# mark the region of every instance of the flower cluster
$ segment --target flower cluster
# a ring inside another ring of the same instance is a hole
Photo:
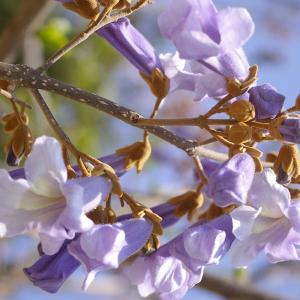
[[[50,293],[55,293],[81,264],[87,273],[82,287],[86,290],[99,272],[121,267],[124,275],[138,290],[142,298],[154,293],[164,300],[182,299],[189,289],[200,282],[206,268],[219,263],[228,252],[234,267],[246,267],[262,251],[271,263],[300,259],[300,191],[297,185],[300,181],[300,156],[297,145],[300,141],[300,118],[297,112],[300,108],[300,96],[292,108],[284,109],[285,99],[271,84],[256,85],[258,65],[250,66],[243,48],[254,32],[254,22],[245,8],[226,8],[219,11],[211,0],[171,0],[168,8],[159,15],[158,24],[162,35],[175,45],[177,52],[158,55],[149,41],[124,17],[96,28],[95,34],[105,39],[136,67],[157,101],[149,119],[138,117],[132,121],[144,130],[144,139],[116,150],[114,154],[96,159],[77,150],[70,140],[61,136],[59,140],[44,135],[33,142],[24,106],[18,107],[12,100],[14,112],[2,118],[5,131],[14,134],[8,144],[8,162],[16,164],[25,157],[24,168],[9,172],[0,168],[0,237],[10,237],[34,231],[39,239],[39,260],[23,270],[33,284]],[[211,137],[199,146],[216,142],[227,150],[214,160],[193,155],[196,168],[195,187],[155,207],[148,208],[126,193],[118,180],[133,166],[140,173],[152,153],[148,130],[150,126],[195,126],[206,131]],[[169,119],[155,118],[163,99],[169,102],[168,96],[179,90],[187,90],[193,93],[195,100],[208,101],[213,98],[213,106],[204,114],[193,118]],[[64,7],[90,20],[89,29],[110,18],[110,12],[132,10],[145,4],[143,0],[134,5],[129,1],[89,1],[59,0]],[[192,224],[160,247],[160,237],[166,229],[186,215]],[[279,153],[267,153],[264,159],[258,143],[272,140],[282,144]],[[130,209],[130,214],[117,214],[112,202],[116,198]],[[76,157],[77,165],[71,166],[69,153]],[[225,117],[221,119],[215,117],[221,113]]]

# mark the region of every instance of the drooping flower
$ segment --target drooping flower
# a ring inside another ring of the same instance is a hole
[[[118,223],[102,225],[96,225],[89,231],[81,234],[78,239],[74,240],[68,247],[68,252],[83,264],[88,274],[83,285],[83,289],[87,289],[90,284],[93,280],[98,272],[114,268],[118,268],[121,263],[129,257],[141,249],[145,244],[149,238],[152,231],[152,224],[144,219],[131,219]]]
[[[138,257],[130,266],[125,268],[125,274],[129,279],[131,283],[137,285],[140,295],[145,297],[155,292],[160,298],[165,300],[170,299],[174,300],[182,298],[188,290],[201,280],[203,273],[204,267],[211,264],[217,264],[223,256],[227,253],[234,238],[232,231],[232,226],[231,219],[227,214],[215,220],[204,224],[199,223],[191,227],[153,253],[148,256]]]
[[[230,51],[238,49],[244,45],[246,41],[250,38],[254,31],[254,24],[247,10],[243,8],[227,8],[218,12],[216,8],[211,0],[172,0],[170,4],[162,13],[157,20],[162,34],[173,42],[179,52],[181,58],[187,59],[200,60],[210,57],[224,54]]]
[[[77,260],[68,252],[67,247],[70,241],[64,243],[57,253],[53,255],[48,255],[44,254],[30,267],[24,269],[24,273],[30,280],[34,285],[50,293],[56,293],[62,285],[73,272],[80,266],[80,262]]]
[[[57,140],[50,137],[42,136],[35,141],[32,151],[25,163],[24,169],[25,173],[25,179],[20,179],[14,180],[5,169],[0,169],[0,191],[2,199],[0,211],[1,236],[9,237],[20,234],[33,229],[37,230],[41,240],[43,251],[47,254],[53,254],[57,252],[62,245],[65,239],[70,239],[74,238],[76,232],[80,232],[88,230],[95,224],[86,216],[86,213],[96,207],[109,192],[111,188],[111,184],[105,179],[100,177],[80,178],[69,180],[67,178],[67,172],[62,155],[61,147]]]
[[[210,197],[217,205],[221,207],[225,207],[234,204],[240,205],[246,203],[248,192],[251,186],[254,177],[255,169],[255,165],[253,160],[250,155],[245,153],[241,154],[237,154],[227,161],[218,167],[215,171],[211,172],[208,178],[208,183],[204,190],[208,197]]]
[[[249,192],[247,205],[241,206],[232,211],[231,214],[233,225],[233,232],[236,237],[231,249],[233,264],[239,267],[245,267],[262,251],[266,254],[268,259],[273,263],[288,260],[300,260],[300,255],[298,247],[300,243],[300,204],[297,200],[292,202],[288,189],[276,182],[276,176],[272,169],[265,169],[263,173],[256,173],[252,186]]]
[[[162,64],[161,64],[160,60],[153,47],[147,39],[133,26],[128,18],[122,18],[105,26],[99,29],[97,32],[98,35],[104,38],[117,50],[125,57],[141,72],[146,75],[150,76],[153,70],[156,68],[160,69],[163,72]]]
[[[258,86],[254,87],[249,90],[249,101],[254,105],[256,118],[258,120],[271,118],[271,119],[281,112],[285,98],[286,97],[278,93],[274,87],[269,84],[265,84]]]

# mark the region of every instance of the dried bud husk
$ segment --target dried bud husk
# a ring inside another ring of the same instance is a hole
[[[235,144],[240,144],[245,143],[251,141],[252,137],[252,129],[247,124],[243,123],[237,123],[239,124],[232,125],[228,130],[228,140],[234,143]]]
[[[74,0],[73,2],[69,2],[63,3],[63,6],[67,9],[71,10],[75,12],[81,16],[88,19],[96,20],[100,13],[100,5],[98,1],[99,0]]]
[[[4,131],[6,132],[10,132],[14,130],[18,127],[20,122],[19,123],[18,116],[17,117],[16,113],[11,113],[2,117],[1,120],[4,125]],[[22,122],[26,125],[28,125],[29,121],[28,115],[24,113],[20,114],[20,115]]]
[[[229,149],[229,150],[228,154],[230,158],[237,154],[241,153],[245,153],[246,152],[246,148],[242,145],[238,144],[233,144]]]
[[[14,166],[18,165],[20,161],[23,157],[27,157],[31,151],[32,147],[32,135],[30,130],[28,126],[24,124],[22,124],[17,127],[13,133],[12,137],[11,138],[5,146],[5,152],[7,153],[7,157],[6,161],[10,166]]]
[[[139,173],[141,172],[145,164],[151,155],[151,146],[148,135],[147,137],[146,135],[145,140],[136,142],[130,145],[116,150],[116,154],[122,155],[126,157],[124,166],[125,170],[128,170],[135,166],[138,174]]]
[[[150,88],[153,95],[162,100],[168,94],[170,87],[170,81],[168,77],[158,68],[155,68],[152,72],[150,76],[148,76],[140,72],[141,77],[146,81]]]
[[[202,207],[203,203],[204,203],[204,199],[202,194],[195,191],[188,191],[188,192],[172,198],[168,200],[168,204],[169,203],[176,206],[176,209],[174,213],[177,218],[181,217],[187,214],[188,220],[191,220],[193,216],[198,208]]]
[[[300,198],[300,190],[298,189],[288,188],[292,199],[296,199]]]
[[[274,171],[277,175],[277,181],[280,183],[284,184],[289,183],[292,179],[293,178],[297,178],[300,174],[300,154],[297,145],[290,144],[286,144],[281,147],[276,160],[273,167]]]
[[[240,99],[236,101],[229,106],[227,111],[230,116],[239,122],[247,122],[255,118],[255,109],[254,107],[249,101]]]

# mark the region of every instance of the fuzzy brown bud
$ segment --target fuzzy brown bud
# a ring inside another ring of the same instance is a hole
[[[285,184],[290,182],[292,178],[297,178],[300,174],[300,154],[297,145],[290,144],[286,144],[281,147],[276,160],[273,167],[274,170],[277,175],[277,181],[280,183]]]
[[[252,138],[252,132],[251,127],[244,123],[237,123],[239,124],[232,125],[228,130],[228,140],[233,143],[236,144],[240,144],[245,143],[251,140]]]
[[[64,7],[75,12],[81,16],[85,18],[95,20],[99,16],[100,12],[100,5],[98,1],[99,0],[74,0],[73,2],[69,2],[63,3]]]
[[[241,99],[236,101],[228,107],[228,113],[231,117],[240,122],[247,122],[255,118],[255,109],[253,105],[249,101]]]

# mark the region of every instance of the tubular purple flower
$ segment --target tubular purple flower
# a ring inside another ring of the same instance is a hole
[[[83,233],[68,246],[68,252],[83,264],[87,272],[86,278],[84,282],[83,289],[86,290],[95,277],[98,272],[114,268],[118,268],[121,263],[141,249],[142,249],[152,233],[152,224],[146,220],[141,218],[142,219],[132,219],[117,223],[101,225],[95,225],[92,229],[87,232]]]
[[[234,238],[232,231],[232,224],[231,219],[227,214],[215,220],[204,224],[199,223],[189,228],[180,235],[163,246],[155,252],[147,256],[137,258],[130,267],[125,267],[124,273],[129,279],[131,283],[137,285],[140,295],[145,297],[153,293],[159,294],[160,299],[168,299],[172,300],[181,299],[189,289],[199,282],[200,282],[203,274],[204,266],[219,263],[220,259],[226,254],[229,249]]]
[[[50,293],[56,293],[62,285],[73,272],[80,266],[80,262],[73,257],[67,250],[67,246],[70,241],[63,243],[63,245],[57,253],[53,255],[42,255],[39,260],[30,267],[24,269],[25,274],[34,285]]]
[[[155,51],[153,47],[150,43],[130,22],[129,18],[122,18],[105,26],[99,29],[96,33],[105,39],[116,49],[134,65],[139,71],[148,76],[151,75],[153,70],[157,68],[163,72],[163,68],[161,64],[160,60]]]
[[[249,101],[254,105],[256,118],[257,120],[265,119],[274,118],[281,112],[285,98],[285,96],[279,94],[273,86],[269,84],[265,84],[263,85],[254,87],[249,90]]]
[[[298,144],[300,143],[300,119],[298,118],[288,117],[290,118],[288,118],[282,122],[279,128],[279,131],[285,141],[293,143]]]
[[[234,204],[241,204],[246,203],[248,192],[251,186],[254,177],[255,169],[255,165],[253,160],[251,156],[245,153],[243,154],[237,154],[230,159],[224,163],[217,169],[208,176],[208,184],[204,190],[208,197],[212,198],[216,205],[221,207],[225,207]]]

